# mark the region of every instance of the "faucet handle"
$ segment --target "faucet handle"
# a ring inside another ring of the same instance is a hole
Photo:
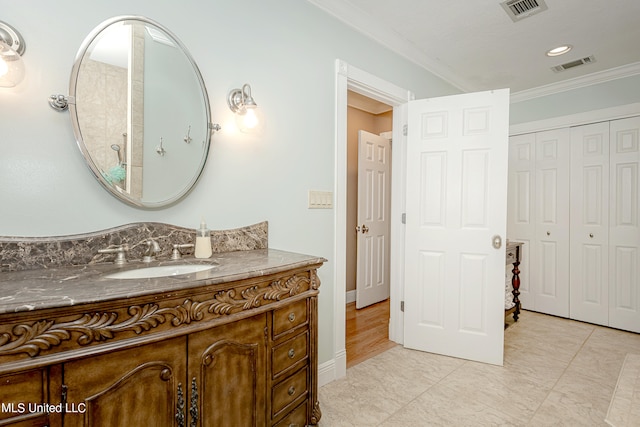
[[[182,253],[180,249],[194,248],[194,244],[173,244],[173,249],[171,259],[173,260],[177,260],[182,258]]]
[[[126,252],[128,252],[129,248],[128,244],[124,244],[120,245],[116,245],[113,247],[98,250],[98,253],[102,254],[106,254],[115,253],[117,258],[114,259],[114,263],[120,265],[125,264],[127,261],[126,256]]]

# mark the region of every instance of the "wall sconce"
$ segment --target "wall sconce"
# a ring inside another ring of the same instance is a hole
[[[24,52],[25,48],[25,44],[23,39],[17,31],[6,23],[0,21],[0,87],[13,87],[20,83],[23,79],[25,74],[25,68],[21,56]]]
[[[239,131],[246,133],[255,133],[261,131],[264,126],[264,118],[261,110],[257,105],[251,95],[251,88],[249,84],[244,84],[241,89],[235,89],[230,92],[228,98],[228,104],[232,112],[235,112],[235,118]]]

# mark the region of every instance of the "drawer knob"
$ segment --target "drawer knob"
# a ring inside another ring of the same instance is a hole
[[[161,380],[166,381],[168,381],[170,378],[171,380],[171,370],[166,368],[161,371],[160,376]]]
[[[205,366],[210,366],[213,360],[213,356],[212,358],[211,354],[207,354],[204,358],[203,362]]]
[[[293,396],[295,393],[295,388],[296,387],[292,386],[288,389],[288,394],[289,396]]]
[[[294,322],[296,317],[294,312],[293,314],[293,312],[288,315],[288,318],[290,322]]]
[[[592,234],[591,232],[589,235],[590,238],[593,238],[594,236],[593,232]]]
[[[288,356],[291,360],[292,359],[295,357],[295,351],[293,348],[288,351]]]

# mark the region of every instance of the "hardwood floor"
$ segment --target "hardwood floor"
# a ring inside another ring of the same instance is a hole
[[[397,345],[388,339],[388,329],[390,313],[389,299],[385,301],[357,310],[354,303],[347,304],[346,309],[346,338],[347,368],[351,367],[387,350]]]

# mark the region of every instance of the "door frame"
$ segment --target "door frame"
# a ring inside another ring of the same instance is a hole
[[[406,152],[406,139],[402,130],[406,122],[406,103],[415,98],[411,92],[337,59],[335,63],[336,81],[335,175],[334,200],[334,257],[335,262],[334,277],[335,288],[334,297],[334,343],[335,377],[339,378],[346,375],[346,331],[345,327],[346,289],[346,262],[347,208],[346,204],[347,174],[347,91],[350,90],[384,103],[393,107],[393,146],[391,186],[390,281],[390,315],[389,338],[398,343],[403,344],[403,318],[400,308],[403,292],[404,238],[404,226],[401,220],[404,209],[404,179]]]

